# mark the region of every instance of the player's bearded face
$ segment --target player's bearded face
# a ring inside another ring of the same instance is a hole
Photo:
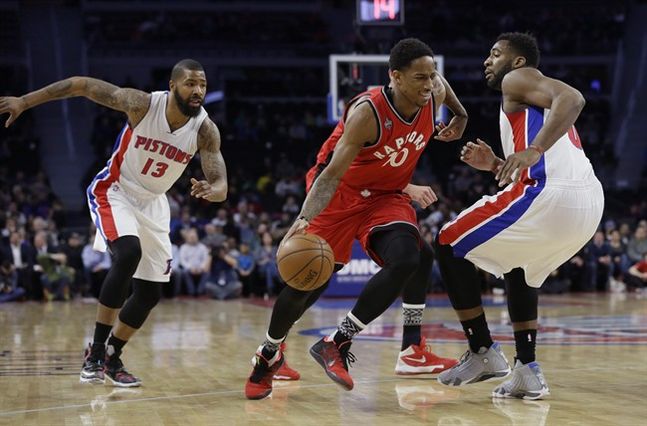
[[[184,115],[190,117],[195,117],[200,113],[200,109],[202,105],[203,99],[196,95],[190,94],[185,98],[182,98],[176,86],[172,91],[174,97],[180,111]]]
[[[512,62],[511,60],[506,63],[500,64],[499,63],[499,67],[495,67],[492,71],[492,77],[486,80],[488,87],[495,89],[500,90],[502,81],[506,74],[513,69]]]

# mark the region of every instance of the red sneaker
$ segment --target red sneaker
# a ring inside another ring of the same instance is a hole
[[[300,379],[300,373],[288,366],[287,362],[283,354],[283,362],[273,377],[274,380],[294,381]],[[286,349],[286,344],[281,342],[280,348],[280,352],[285,353]]]
[[[327,375],[334,381],[346,390],[352,390],[354,385],[352,377],[348,373],[349,362],[351,364],[356,361],[355,356],[349,351],[352,341],[347,341],[342,343],[338,346],[328,335],[316,343],[310,348],[310,354],[324,369]]]
[[[422,337],[419,345],[411,345],[406,349],[400,352],[398,358],[395,369],[395,373],[399,375],[433,374],[442,372],[458,364],[458,360],[449,358],[443,358],[438,356],[431,352],[430,347],[426,345],[426,338]]]
[[[265,359],[262,355],[259,348],[258,353],[257,351],[253,370],[245,385],[245,396],[249,399],[253,400],[267,398],[272,392],[272,380],[274,375],[285,361],[279,349],[271,360]]]

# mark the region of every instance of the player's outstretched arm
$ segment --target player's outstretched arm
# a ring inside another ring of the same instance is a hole
[[[377,122],[371,106],[367,103],[362,103],[349,113],[345,123],[344,133],[337,144],[330,162],[315,181],[304,201],[299,217],[286,234],[283,241],[287,240],[295,233],[303,231],[309,222],[327,207],[335,192],[342,177],[365,143],[374,141],[377,136]]]
[[[221,145],[221,140],[219,131],[216,125],[207,117],[203,122],[199,130],[198,137],[198,146],[200,154],[201,166],[206,179],[198,181],[194,178],[191,179],[192,186],[190,195],[200,198],[206,199],[212,202],[220,202],[226,199],[228,187],[227,180],[227,175],[225,162],[220,149]]]
[[[445,78],[439,75],[439,79],[441,80],[444,87],[445,98],[441,101],[451,110],[454,115],[448,124],[446,126],[442,123],[436,127],[438,133],[434,138],[434,139],[446,142],[457,140],[461,138],[466,127],[468,119],[468,114],[451,87]]]
[[[150,102],[150,94],[139,90],[127,88],[121,88],[105,81],[89,77],[71,77],[66,79],[58,81],[38,90],[29,93],[21,97],[0,97],[0,114],[9,113],[9,117],[5,123],[5,127],[9,126],[20,114],[26,110],[49,101],[79,96],[83,96],[101,105],[126,113],[132,127],[136,126],[147,113]]]
[[[550,114],[528,149],[508,156],[496,175],[500,187],[512,181],[512,177],[518,169],[517,180],[521,174],[522,170],[535,164],[544,152],[552,147],[560,137],[566,133],[575,122],[585,104],[585,100],[581,93],[572,87],[558,80],[546,77],[539,70],[532,68],[522,68],[509,72],[502,81],[502,90],[504,101],[508,101],[523,105],[529,105],[551,109]]]

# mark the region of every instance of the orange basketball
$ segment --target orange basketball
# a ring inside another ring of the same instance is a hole
[[[308,291],[321,287],[332,275],[334,268],[334,256],[331,248],[325,240],[314,234],[296,234],[290,238],[282,245],[277,254],[277,265],[280,276],[288,285],[297,290]]]

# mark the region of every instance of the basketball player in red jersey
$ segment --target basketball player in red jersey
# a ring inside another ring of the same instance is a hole
[[[89,209],[97,230],[94,249],[111,252],[112,266],[103,283],[98,303],[93,343],[89,345],[80,375],[81,383],[103,384],[106,378],[117,387],[140,387],[141,380],[127,371],[121,360],[122,349],[144,322],[161,297],[162,285],[169,282],[172,252],[169,235],[170,215],[166,192],[182,174],[190,160],[198,151],[206,180],[192,179],[191,195],[214,202],[224,201],[227,194],[226,166],[220,150],[221,141],[218,129],[202,106],[207,84],[204,69],[197,61],[186,59],[177,63],[172,70],[169,91],[148,93],[128,88],[121,88],[104,81],[87,77],[73,77],[56,82],[21,97],[0,97],[0,114],[9,113],[5,126],[9,126],[23,111],[49,101],[79,96],[126,114],[127,119],[107,166],[99,172],[87,190]],[[132,294],[127,297],[132,279]]]
[[[455,115],[447,126],[439,125],[436,140],[447,141],[459,139],[466,126],[467,114],[445,79],[437,73],[432,50],[420,40],[410,38],[398,42],[391,51],[389,62],[391,85],[366,91],[351,101],[343,117],[318,154],[317,163],[306,176],[308,193],[299,216],[284,238],[306,231],[319,235],[332,246],[338,269],[350,260],[352,242],[358,238],[366,251],[383,268],[366,285],[355,306],[341,323],[335,333],[317,342],[310,350],[311,355],[321,364],[330,378],[347,390],[353,389],[353,381],[348,372],[348,363],[356,360],[349,350],[352,338],[382,313],[402,294],[405,320],[401,358],[413,358],[407,368],[398,361],[396,372],[406,374],[424,372],[416,368],[415,360],[430,372],[440,372],[456,364],[455,360],[440,358],[426,350],[420,329],[426,294],[426,282],[433,258],[430,247],[422,244],[417,225],[415,212],[411,205],[412,198],[425,207],[437,199],[430,187],[418,187],[409,184],[418,160],[434,131],[436,107],[444,102]],[[254,369],[246,384],[246,398],[260,399],[270,395],[272,388],[272,377],[285,361],[280,347],[290,328],[303,313],[326,290],[324,286],[308,293],[286,287],[276,301],[265,342],[257,350]]]

